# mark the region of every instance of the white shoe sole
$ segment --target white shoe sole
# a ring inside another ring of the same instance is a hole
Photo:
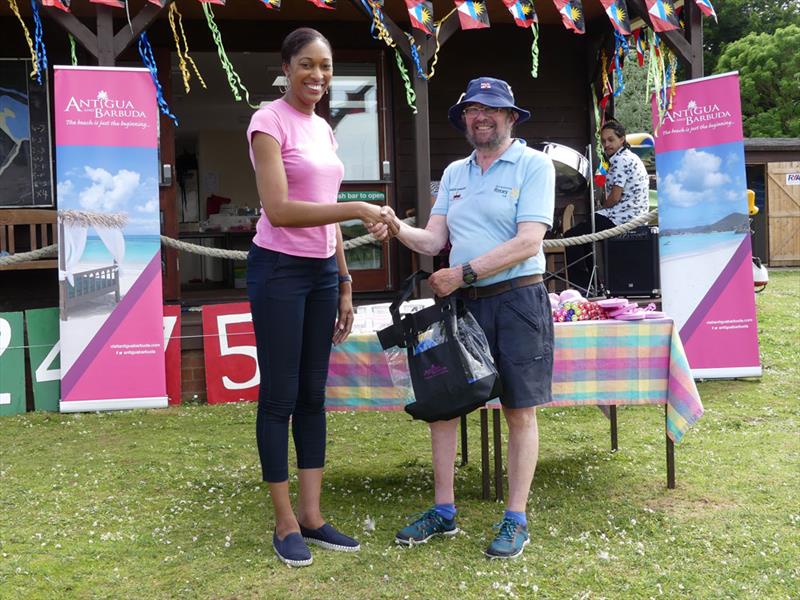
[[[288,559],[281,555],[278,550],[273,543],[273,548],[278,558],[285,564],[291,567],[302,567],[311,565],[313,561],[313,557],[306,560],[296,560]]]
[[[350,546],[345,546],[333,544],[329,542],[324,541],[309,537],[303,537],[304,541],[308,544],[313,544],[329,550],[343,552],[356,552],[360,550],[360,544],[354,547]]]
[[[433,533],[426,538],[419,540],[410,539],[406,540],[395,537],[395,543],[406,546],[410,546],[427,543],[431,539],[437,536],[451,537],[459,533],[459,529],[457,528],[450,531]]]
[[[529,544],[529,539],[526,539],[523,544],[519,551],[515,554],[506,556],[502,556],[492,555],[485,552],[483,553],[491,560],[498,559],[502,560],[515,558],[520,556],[523,553],[525,546]]]

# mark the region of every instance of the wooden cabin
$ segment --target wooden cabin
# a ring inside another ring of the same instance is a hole
[[[280,11],[268,10],[260,0],[228,0],[227,6],[211,5],[227,54],[247,89],[252,105],[280,96],[280,43],[286,34],[300,25],[319,29],[333,45],[336,77],[342,77],[341,96],[320,106],[321,115],[347,125],[341,139],[347,172],[340,199],[361,198],[391,205],[399,215],[414,214],[423,225],[430,211],[430,182],[439,179],[446,164],[471,152],[463,136],[447,123],[447,111],[474,77],[487,75],[505,79],[512,85],[518,104],[532,111],[532,119],[516,128],[515,135],[532,144],[547,141],[563,144],[583,154],[590,153],[596,130],[592,95],[601,82],[600,47],[613,48],[612,27],[599,0],[583,0],[586,34],[578,35],[564,28],[552,0],[535,0],[540,27],[538,77],[531,77],[531,30],[516,26],[501,0],[487,0],[491,28],[462,31],[452,1],[434,0],[434,20],[442,19],[437,40],[411,28],[405,4],[400,0],[385,1],[385,24],[403,58],[416,97],[414,113],[406,101],[407,89],[396,63],[395,50],[371,35],[371,17],[360,0],[339,0],[336,10],[323,10],[304,0],[285,0]],[[162,234],[202,244],[245,249],[252,234],[242,222],[252,220],[259,206],[244,134],[253,108],[233,98],[199,1],[177,0],[190,52],[206,82],[206,90],[193,78],[189,95],[184,90],[167,13],[171,0],[163,8],[143,0],[130,0],[130,27],[124,11],[84,0],[73,0],[69,13],[50,7],[40,7],[50,64],[70,64],[69,33],[77,40],[77,64],[142,66],[134,41],[145,30],[153,47],[166,100],[180,122],[179,128],[162,115],[160,144]],[[164,301],[198,304],[243,296],[240,264],[164,250]],[[357,300],[387,297],[411,270],[412,254],[394,241],[350,257]],[[43,305],[57,305],[55,271],[15,271],[13,282],[5,272],[0,310],[31,306],[32,296]],[[702,76],[702,16],[692,1],[684,6],[685,30],[664,33],[662,37],[675,52],[690,77]],[[22,31],[7,4],[0,7],[4,43],[0,58],[17,60],[30,57]],[[412,33],[427,72],[436,53],[435,74],[428,80],[415,75],[406,31]],[[557,215],[567,204],[576,204],[576,220],[587,213],[588,193],[578,198],[558,197]],[[644,0],[626,0],[632,17],[649,22]],[[15,198],[0,198],[3,212],[32,207],[15,205]],[[36,205],[52,211],[58,203],[51,184],[50,197]],[[23,16],[31,28],[31,7],[22,6]],[[421,266],[430,266],[429,258],[419,257]],[[355,224],[347,233],[358,235]]]

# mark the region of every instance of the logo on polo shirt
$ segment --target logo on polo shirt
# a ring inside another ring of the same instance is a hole
[[[456,188],[451,190],[450,195],[450,200],[453,201],[459,200],[463,197],[461,192],[466,188],[462,187],[460,188]]]

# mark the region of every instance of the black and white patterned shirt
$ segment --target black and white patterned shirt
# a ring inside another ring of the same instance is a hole
[[[618,225],[626,223],[636,217],[649,212],[649,183],[647,171],[642,161],[630,149],[623,147],[609,158],[609,171],[606,179],[605,188],[606,198],[610,193],[614,185],[623,189],[620,200],[613,207],[601,209],[597,213],[605,216]]]

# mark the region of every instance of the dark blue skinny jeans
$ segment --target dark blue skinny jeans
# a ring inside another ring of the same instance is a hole
[[[325,461],[326,429],[324,401],[332,338],[338,306],[338,270],[335,257],[324,259],[299,257],[265,249],[253,244],[248,255],[247,283],[257,347],[260,383],[256,428],[258,446],[264,482],[282,482],[288,480],[288,425],[291,418],[298,469],[322,468]]]

